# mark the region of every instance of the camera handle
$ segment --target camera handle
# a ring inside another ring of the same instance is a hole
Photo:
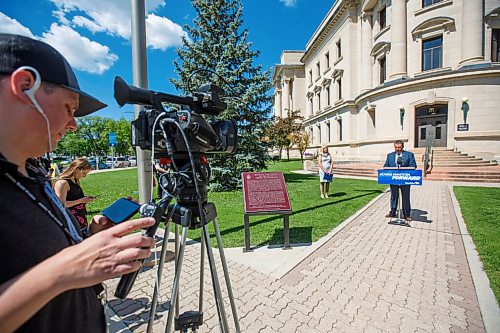
[[[152,238],[156,235],[155,234],[165,210],[165,207],[167,207],[174,197],[168,195],[164,200],[160,201],[159,205],[152,203],[142,205],[140,209],[141,217],[153,217],[155,220],[155,224],[151,226],[146,230],[145,235]],[[138,270],[131,273],[126,274],[122,276],[118,284],[117,288],[115,292],[115,296],[121,299],[126,298],[132,287],[140,271]],[[141,259],[141,265],[144,263],[145,259]]]

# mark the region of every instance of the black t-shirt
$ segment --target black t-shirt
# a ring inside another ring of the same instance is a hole
[[[5,282],[19,275],[40,262],[71,245],[70,239],[56,223],[45,212],[0,171],[0,262],[2,266],[0,270],[0,284]],[[106,332],[103,308],[93,288],[84,288],[67,291],[59,295],[48,303],[15,332],[69,332],[73,333],[86,332]],[[0,154],[0,167],[18,180],[47,207],[55,213],[40,184],[35,178],[25,177],[17,172],[17,166],[5,161]]]

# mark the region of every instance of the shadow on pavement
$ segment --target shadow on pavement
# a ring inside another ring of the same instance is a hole
[[[413,209],[413,215],[412,213],[413,220],[417,222],[431,223],[434,221],[429,219],[427,217],[428,212],[423,210],[417,209]]]

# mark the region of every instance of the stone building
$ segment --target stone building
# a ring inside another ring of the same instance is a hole
[[[285,117],[289,110],[300,110],[304,118],[305,129],[312,135],[310,153],[325,143],[337,160],[383,160],[395,139],[403,139],[408,150],[426,146],[432,140],[433,147],[446,147],[488,159],[500,159],[500,0],[337,0],[312,36],[304,51],[283,51],[280,64],[275,66],[273,78],[275,88],[274,103],[274,115]]]

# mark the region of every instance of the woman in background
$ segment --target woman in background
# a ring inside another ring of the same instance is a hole
[[[328,194],[330,182],[332,182],[333,170],[333,161],[327,146],[321,146],[318,156],[318,160],[320,183],[320,188],[321,198],[328,198]]]
[[[85,233],[88,226],[87,217],[86,204],[94,200],[95,197],[91,196],[85,196],[83,190],[80,185],[79,180],[85,177],[92,169],[90,163],[84,158],[78,158],[71,162],[69,166],[61,173],[54,184],[54,189],[56,194],[65,207],[67,207],[75,217],[79,223],[81,230]]]

